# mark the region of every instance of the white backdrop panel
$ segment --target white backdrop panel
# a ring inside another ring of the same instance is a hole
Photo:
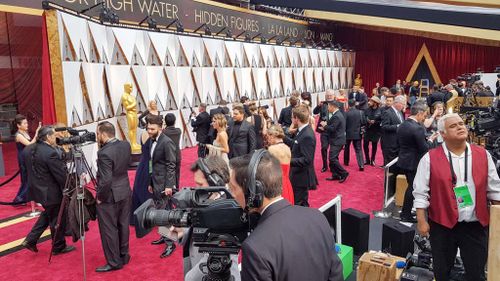
[[[87,22],[85,19],[81,18],[68,14],[62,13],[61,16],[72,44],[76,53],[77,59],[78,60],[82,59],[84,62],[88,58],[90,53],[89,49],[88,32]],[[82,46],[86,56],[85,58],[81,57],[79,50],[81,46]]]
[[[324,67],[323,70],[323,74],[324,88],[325,90],[328,89],[332,88],[332,75],[331,77],[332,68],[328,67]]]
[[[64,75],[64,89],[66,94],[65,98],[66,102],[67,116],[68,124],[72,125],[75,124],[80,125],[80,121],[84,123],[83,116],[83,95],[80,82],[80,78],[81,62],[62,62],[62,68]],[[73,112],[77,114],[77,116],[73,116]]]
[[[89,97],[91,104],[92,110],[94,114],[94,119],[99,117],[98,111],[99,113],[99,107],[105,115],[106,111],[106,99],[104,91],[104,82],[103,80],[104,64],[90,63],[82,63],[82,67],[85,77]]]
[[[297,90],[301,92],[305,91],[304,76],[304,68],[293,68],[294,89],[295,90]]]
[[[235,69],[235,71],[237,82],[239,89],[240,96],[245,96],[249,97],[252,95],[253,89],[251,68],[238,68],[240,69]]]
[[[225,49],[233,67],[239,66],[240,67],[242,66],[243,50],[243,46],[241,42],[233,41],[224,41],[225,45]]]
[[[301,66],[300,58],[299,53],[299,49],[295,47],[286,47],[286,50],[292,67],[297,67]]]
[[[317,92],[323,91],[324,90],[323,75],[323,68],[319,67],[315,67],[317,68],[314,68],[314,76],[316,89],[314,90]]]
[[[293,77],[292,68],[283,68],[279,70],[281,71],[280,72],[282,84],[285,95],[287,95],[288,96],[294,88],[293,81]]]

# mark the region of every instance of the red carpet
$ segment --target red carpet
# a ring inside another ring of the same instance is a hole
[[[141,239],[135,239],[135,230],[131,228],[130,246],[131,262],[121,270],[109,273],[99,274],[94,272],[95,268],[105,264],[104,256],[102,251],[97,224],[92,222],[85,241],[85,259],[87,263],[87,280],[169,280],[174,281],[183,280],[182,259],[182,251],[178,248],[172,256],[165,259],[158,258],[164,246],[156,246],[150,245],[151,241],[158,237],[154,232]],[[330,173],[320,173],[321,161],[318,137],[318,143],[315,166],[320,184],[317,190],[310,192],[310,203],[312,207],[319,207],[339,194],[342,195],[342,208],[354,208],[369,213],[374,210],[381,208],[383,193],[383,169],[367,166],[364,172],[359,172],[355,160],[354,151],[351,151],[351,164],[346,169],[351,173],[346,183],[328,182],[325,179]],[[0,258],[1,262],[6,269],[0,272],[0,280],[16,279],[16,281],[31,280],[83,280],[83,275],[81,242],[76,243],[76,251],[65,255],[53,257],[52,262],[48,263],[50,247],[50,241],[38,243],[39,253],[35,254],[25,250],[18,251]],[[29,220],[0,229],[0,245],[24,238],[35,221]],[[194,182],[189,168],[196,158],[196,148],[183,149],[182,155],[183,163],[181,169],[181,186],[193,186]],[[17,170],[16,152],[14,144],[3,144],[3,151],[6,164],[6,177],[0,177],[0,182],[4,181]],[[16,193],[19,186],[19,177],[9,184],[0,188],[0,201],[11,201]],[[5,218],[29,211],[29,207],[15,208],[11,206],[0,206],[0,220]],[[381,152],[379,148],[377,163],[382,163]],[[131,180],[135,172],[130,172]]]

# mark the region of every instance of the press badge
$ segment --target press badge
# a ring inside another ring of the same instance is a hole
[[[453,189],[454,191],[458,206],[460,209],[463,208],[468,207],[473,205],[473,201],[467,185],[462,185],[464,186],[458,186]]]

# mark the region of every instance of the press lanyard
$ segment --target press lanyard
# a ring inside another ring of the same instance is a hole
[[[457,179],[456,175],[454,171],[452,159],[451,154],[448,150],[448,153],[450,168],[452,179],[453,187],[455,187],[457,183]],[[466,184],[468,179],[468,147],[466,147],[465,152],[464,175],[464,184]]]

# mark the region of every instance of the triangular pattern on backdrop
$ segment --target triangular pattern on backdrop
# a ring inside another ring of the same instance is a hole
[[[229,54],[227,50],[226,46],[224,46],[224,54],[225,52],[223,63],[223,65],[221,66],[226,67],[233,67],[233,63],[230,56],[229,55]]]
[[[87,86],[86,78],[84,73],[83,68],[80,68],[79,75],[80,86],[82,91],[82,93],[81,100],[82,98],[81,104],[83,105],[82,112],[82,120],[84,124],[86,124],[94,122],[94,116]]]
[[[170,63],[168,65],[173,66],[179,60],[179,56],[180,48],[177,35],[155,32],[148,32],[149,38],[159,57],[161,59],[162,65],[167,65],[165,60],[170,56]]]
[[[176,97],[176,100],[181,101],[181,109],[185,104],[183,100],[185,99],[189,105],[189,106],[193,106],[193,102],[192,97],[193,99],[194,86],[192,74],[191,67],[176,67],[177,91],[173,93]]]
[[[315,88],[315,92],[319,92],[324,91],[323,74],[323,69],[320,67],[318,67],[314,69],[314,74]]]
[[[319,66],[325,68],[330,66],[329,63],[328,59],[327,50],[318,50],[319,62]]]
[[[332,69],[329,67],[324,67],[323,70],[323,78],[325,91],[327,89],[331,89],[332,87],[332,72],[331,74]]]
[[[313,67],[319,67],[319,54],[317,49],[309,49],[309,54],[312,68]]]
[[[112,105],[111,98],[111,93],[109,87],[107,73],[105,67],[101,78],[101,79],[104,86],[104,90],[105,100],[104,104],[105,108],[105,114],[107,118],[111,118],[111,117],[115,116],[115,111]]]
[[[164,68],[164,75],[168,91],[169,94],[174,98],[175,104],[179,107],[181,101],[178,94],[179,90],[179,84],[177,72],[179,67],[173,67],[167,66],[165,67]]]
[[[238,56],[236,56],[234,67],[237,68],[243,67],[240,65],[240,58],[239,60]]]
[[[214,68],[202,68],[201,71],[202,85],[202,90],[203,92],[201,96],[208,100],[213,104],[211,105],[216,105],[216,94],[217,90],[216,79],[214,72]]]
[[[193,99],[192,99],[194,107],[198,107],[200,103],[204,100],[203,85],[202,68],[192,68],[191,71],[191,76],[194,90],[193,93]]]
[[[132,56],[131,64],[134,65],[145,65],[145,64],[137,48],[137,46],[135,46],[134,49]]]
[[[294,84],[294,89],[292,90],[299,90],[297,91],[302,92],[305,90],[304,75],[304,68],[293,68],[293,79],[295,83]]]
[[[284,46],[274,46],[273,50],[274,54],[273,53],[274,59],[275,67],[286,67],[287,60],[286,55],[286,50]]]
[[[111,56],[108,52],[108,41],[106,28],[102,25],[89,21],[87,22],[89,30],[88,36],[89,34],[89,41],[91,45],[91,50],[94,46],[96,54],[93,55],[99,59],[94,62],[104,62],[104,58]],[[91,52],[91,56],[92,58],[92,50]],[[91,58],[90,61],[93,62]]]
[[[211,106],[216,105],[214,101],[213,100],[211,95],[207,95],[206,97],[206,101],[204,102],[208,105],[206,106]]]
[[[164,70],[164,77],[168,91],[167,92],[166,103],[165,108],[168,110],[178,110],[179,108],[179,104],[176,99],[174,95],[174,83],[170,82],[172,81],[170,77],[167,73],[167,67],[165,67]]]
[[[91,34],[90,30],[89,30],[88,34],[89,40],[88,38],[89,44],[89,52],[88,61],[92,63],[100,63],[102,62],[98,49],[97,45],[94,39]]]
[[[78,112],[75,107],[73,107],[71,113],[70,123],[69,123],[71,127],[79,126],[83,125],[83,121],[82,123],[80,116],[79,117]]]
[[[157,106],[159,111],[165,111],[167,110],[165,104],[166,106],[166,101],[161,99],[160,99],[159,95],[156,95],[154,98],[155,102],[156,100]]]
[[[326,50],[327,58],[328,62],[328,66],[333,67],[335,67],[336,66],[335,53],[333,50]]]
[[[107,65],[105,66],[110,92],[111,100],[115,114],[115,116],[125,115],[125,111],[122,105],[121,99],[124,93],[124,84],[131,83],[133,88],[131,94],[132,96],[137,97],[137,87],[134,82],[132,75],[131,67],[128,65]]]
[[[352,67],[348,67],[347,70],[347,88],[352,88],[353,82],[353,74],[354,68]]]
[[[332,88],[336,90],[340,88],[340,80],[339,71],[340,71],[339,67],[333,67],[332,70]]]
[[[65,13],[61,13],[61,17],[64,27],[64,29],[67,33],[73,47],[77,54],[76,60],[81,61],[87,61],[86,54],[89,54],[88,29],[86,20],[82,18]],[[82,50],[78,49],[82,48]]]
[[[216,61],[212,62],[211,56],[209,56],[206,45],[205,47],[204,45],[203,51],[204,53],[202,65],[204,67],[208,67],[217,66],[216,64],[215,66],[215,62]]]
[[[187,97],[187,95],[185,95],[182,97],[181,104],[181,109],[186,109],[186,108],[188,109],[192,107]]]
[[[105,112],[104,114],[104,110],[103,110],[101,105],[99,104],[98,106],[96,118],[97,118],[97,121],[99,121],[103,119],[106,119],[107,118]]]
[[[176,65],[179,66],[189,66],[190,64],[188,60],[184,51],[182,48],[178,54],[178,59]]]
[[[191,62],[192,60],[191,66],[194,67],[199,67],[201,66],[199,61],[195,53],[193,53],[192,58]]]
[[[175,63],[169,50],[168,51],[167,49],[166,54],[164,61],[164,65],[167,66],[175,66]],[[187,61],[184,59],[182,59],[179,57],[178,64],[180,65],[179,63],[182,63],[183,65],[187,65]]]
[[[347,67],[341,67],[340,70],[340,84],[342,89],[347,89]]]
[[[78,62],[62,62],[62,70],[64,74],[63,78],[64,90],[65,93],[72,93],[65,96],[66,107],[67,111],[67,120],[75,120],[79,122],[78,124],[82,124],[83,110],[83,97],[81,85],[80,80],[80,72],[82,67],[82,63]],[[75,112],[78,118],[73,118],[75,117],[72,111],[76,111]]]
[[[72,44],[66,31],[64,31],[63,34],[62,47],[63,61],[76,61],[76,56],[73,45]]]
[[[157,51],[154,47],[152,43],[150,43],[150,50],[147,61],[147,65],[150,66],[161,66],[162,64],[162,62],[159,56]]]
[[[245,57],[244,56],[244,50],[242,44],[242,42],[236,41],[224,41],[224,45],[225,45],[224,49],[226,54],[225,59],[231,61],[231,65],[227,65],[227,67],[241,67],[242,63],[241,58]]]
[[[310,92],[310,93],[314,92],[315,85],[314,84],[314,76],[313,78],[314,73],[314,69],[312,68],[304,68],[304,80],[305,84],[304,86],[304,90]]]
[[[128,65],[128,61],[123,52],[121,48],[118,44],[114,44],[113,52],[112,53],[111,64],[114,65]]]
[[[430,76],[432,76],[432,80],[436,83],[441,83],[441,80],[429,51],[425,43],[423,43],[421,48],[415,60],[406,77],[405,81],[414,81],[416,77],[414,77],[419,67],[425,67],[430,72]]]
[[[181,109],[180,112],[180,118],[183,125],[182,126],[182,133],[183,131],[182,138],[182,142],[183,148],[187,147],[191,147],[195,145],[194,144],[193,140],[195,139],[193,135],[192,134],[192,129],[190,125],[189,118],[191,112],[189,108],[187,109]]]
[[[336,62],[336,66],[341,67],[343,66],[343,64],[342,51],[334,51],[335,53]]]
[[[149,101],[153,99],[152,98],[149,93],[149,88],[147,76],[147,67],[143,66],[132,66],[131,71],[132,77],[137,88],[137,96],[136,96],[138,112],[146,112]]]

